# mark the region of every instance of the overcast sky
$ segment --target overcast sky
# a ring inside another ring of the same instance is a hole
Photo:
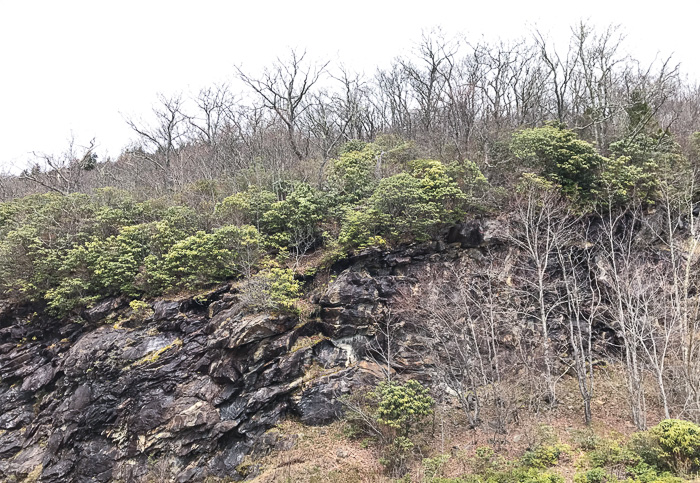
[[[155,1],[0,0],[0,168],[25,165],[33,151],[56,153],[65,149],[71,133],[83,144],[96,137],[99,156],[116,156],[133,137],[124,121],[124,116],[138,117],[149,111],[158,93],[193,92],[206,85],[231,79],[236,64],[254,72],[292,47],[308,49],[309,55],[370,72],[378,65],[386,65],[394,56],[407,52],[422,30],[440,26],[448,33],[464,32],[471,39],[500,37],[506,39],[526,35],[534,26],[558,39],[566,39],[570,26],[583,19],[602,27],[612,23],[621,24],[627,36],[626,49],[637,58],[651,59],[658,53],[673,56],[692,79],[700,77],[700,58],[697,54],[697,13],[691,1],[669,0],[651,3],[613,0],[560,1],[429,0],[420,2],[384,0],[317,1],[313,0]]]

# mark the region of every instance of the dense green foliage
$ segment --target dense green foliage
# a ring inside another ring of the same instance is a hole
[[[627,202],[635,195],[644,200],[653,199],[660,166],[672,162],[668,152],[662,153],[657,139],[641,135],[623,139],[610,145],[613,157],[608,158],[599,154],[593,145],[581,139],[572,131],[555,124],[550,124],[543,127],[526,129],[517,132],[513,135],[512,150],[515,157],[526,168],[560,186],[563,192],[570,197],[588,204],[612,204],[617,205]]]
[[[255,226],[259,229],[264,214],[268,211],[277,200],[277,196],[273,193],[255,186],[250,186],[248,189],[234,194],[224,199],[221,203],[216,206],[216,211],[220,220],[225,221],[232,224],[241,225],[249,224]]]
[[[280,182],[272,186],[249,185],[242,190],[229,194],[212,182],[201,182],[171,197],[137,201],[129,192],[108,188],[89,194],[45,194],[16,199],[0,205],[0,290],[13,299],[45,303],[56,315],[76,314],[105,296],[122,295],[133,298],[149,297],[172,291],[199,289],[227,279],[248,279],[249,308],[289,310],[301,291],[291,272],[282,267],[286,262],[296,267],[307,253],[327,244],[336,259],[346,251],[366,246],[426,240],[443,226],[463,218],[476,191],[486,186],[486,180],[474,163],[466,162],[446,164],[436,160],[410,160],[395,152],[397,148],[353,141],[346,144],[330,165],[328,176],[320,189],[304,182]],[[383,179],[376,166],[383,155],[382,167],[396,173]],[[266,269],[268,257],[276,257],[283,265]],[[249,295],[256,286],[256,296]]]
[[[181,289],[196,289],[224,279],[247,274],[260,258],[262,240],[256,229],[250,226],[225,225],[210,232],[200,231],[195,212],[184,206],[160,204],[158,200],[137,203],[126,193],[109,190],[91,196],[79,194],[64,196],[50,194],[34,196],[3,204],[0,249],[0,271],[2,288],[8,296],[33,301],[44,301],[56,314],[65,314],[75,309],[89,305],[104,296],[123,295],[134,297]]]
[[[561,185],[563,190],[571,194],[588,194],[596,189],[599,173],[603,170],[605,159],[599,155],[591,144],[577,138],[575,132],[553,125],[548,125],[540,128],[525,129],[514,134],[513,141],[513,152],[520,159],[539,171],[552,181]]]
[[[222,280],[233,275],[244,275],[250,272],[250,268],[260,257],[261,236],[253,226],[224,226],[211,233],[200,231],[174,244],[164,256],[158,275],[166,287],[177,287],[194,288],[204,286],[214,280]]]
[[[332,161],[329,177],[329,192],[338,204],[350,204],[355,203],[371,195],[376,186],[378,181],[375,176],[375,170],[377,162],[377,158],[380,154],[377,148],[370,144],[355,142],[349,142],[344,148],[337,159]]]
[[[584,460],[585,466],[575,477],[575,483],[589,483],[627,481],[646,483],[656,482],[675,483],[683,481],[680,477],[688,475],[697,470],[700,452],[700,427],[688,421],[668,419],[647,431],[634,434],[626,444],[613,440],[598,439],[587,446],[588,451]]]
[[[377,421],[399,431],[402,436],[408,436],[418,427],[422,424],[426,417],[432,414],[435,402],[429,394],[429,390],[413,379],[403,384],[391,383],[382,383],[377,389],[379,403],[376,412]]]
[[[298,251],[304,252],[314,245],[320,234],[320,224],[325,214],[325,207],[320,193],[309,185],[305,183],[299,183],[285,199],[272,204],[264,214],[261,221],[262,230],[267,236],[270,243],[281,248],[287,248]]]
[[[357,209],[348,211],[339,238],[343,246],[365,246],[384,241],[391,243],[398,243],[413,240],[421,241],[427,239],[433,234],[436,227],[455,222],[464,216],[469,199],[468,195],[460,187],[457,180],[443,163],[433,160],[417,160],[410,163],[410,171],[397,174],[381,180],[373,194]],[[475,174],[470,164],[465,172],[469,174],[465,184],[470,191],[476,185],[485,181],[480,172]]]
[[[523,462],[528,466],[534,468],[547,468],[557,464],[560,458],[570,450],[569,446],[559,443],[555,443],[550,445],[545,444],[539,445],[533,449],[526,452],[523,458]]]
[[[264,310],[282,312],[290,312],[294,310],[294,305],[296,301],[301,294],[301,283],[295,280],[293,272],[289,269],[285,269],[277,267],[271,267],[260,271],[247,281],[243,289],[243,301],[247,307],[257,311],[262,311]]]
[[[697,460],[700,443],[698,439],[699,426],[687,421],[668,419],[647,431],[635,433],[626,441],[602,438],[587,430],[582,440],[574,441],[575,449],[558,441],[553,433],[545,434],[542,441],[526,451],[519,459],[508,459],[494,451],[490,446],[479,446],[472,456],[462,456],[461,467],[469,467],[469,472],[462,476],[451,478],[442,477],[444,467],[452,457],[445,454],[423,459],[425,474],[431,483],[455,483],[490,482],[494,483],[537,482],[561,482],[565,481],[556,468],[564,462],[571,463],[573,458],[577,471],[573,477],[574,483],[679,483],[690,480],[698,469]]]
[[[655,438],[659,448],[658,458],[666,467],[678,473],[686,474],[697,470],[700,466],[700,427],[689,421],[674,419],[669,419],[663,421],[650,430],[651,435]]]
[[[338,157],[330,160],[326,175],[318,185],[298,180],[272,180],[259,172],[260,186],[249,184],[233,192],[211,180],[198,182],[169,197],[138,201],[128,192],[105,187],[90,194],[45,194],[16,199],[0,205],[0,290],[13,299],[45,303],[57,315],[75,314],[103,297],[117,294],[139,299],[178,290],[196,290],[227,279],[249,279],[265,267],[267,257],[276,257],[281,264],[297,269],[306,255],[320,248],[327,251],[320,264],[332,263],[348,252],[371,246],[395,245],[431,239],[444,227],[464,219],[469,211],[484,209],[485,198],[494,207],[505,194],[500,187],[491,187],[477,165],[469,160],[447,163],[418,156],[413,145],[393,136],[382,136],[374,143],[351,141],[340,148]],[[630,130],[630,134],[609,146],[613,157],[601,156],[594,146],[557,123],[523,130],[514,133],[508,150],[519,165],[515,171],[526,184],[515,181],[511,188],[526,186],[528,180],[539,180],[579,203],[584,208],[621,205],[634,198],[652,202],[660,186],[672,186],[673,182],[662,180],[662,173],[683,165],[683,158],[665,133]],[[266,282],[273,272],[267,270],[254,283],[272,288],[261,291],[273,298],[268,307],[291,307],[288,299],[299,291],[291,285],[281,290]],[[264,308],[266,303],[251,300],[251,307]],[[288,278],[286,274],[274,272],[275,277]]]

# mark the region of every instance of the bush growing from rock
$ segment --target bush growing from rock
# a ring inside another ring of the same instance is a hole
[[[436,160],[418,160],[411,163],[411,172],[398,174],[381,180],[377,188],[360,210],[347,210],[339,238],[342,245],[349,247],[362,247],[370,245],[373,237],[379,236],[384,240],[394,243],[412,240],[421,241],[428,239],[441,224],[452,223],[463,217],[468,198],[448,172],[446,166]]]
[[[374,175],[377,159],[380,154],[376,147],[372,145],[358,142],[352,142],[345,145],[339,157],[331,161],[331,167],[328,180],[329,192],[333,199],[334,205],[353,204],[371,195],[377,185],[377,181]]]
[[[301,293],[302,286],[294,277],[294,273],[290,269],[275,267],[270,267],[262,270],[246,281],[242,291],[242,301],[246,307],[254,311],[262,311],[267,310],[281,312],[293,312],[297,301]]]
[[[388,473],[396,477],[402,477],[406,470],[408,462],[413,455],[415,444],[413,438],[418,434],[426,420],[433,412],[434,401],[429,394],[429,390],[413,379],[404,383],[390,382],[382,382],[373,391],[353,395],[344,399],[347,420],[350,424],[352,434],[359,436],[368,436],[374,438],[379,442],[382,455],[380,461]]]
[[[140,300],[132,300],[129,305],[133,312],[133,316],[135,320],[141,322],[143,321],[154,313],[153,309],[150,304]]]
[[[594,468],[585,472],[579,473],[574,476],[574,483],[607,483],[614,480],[609,473],[602,468]]]
[[[302,255],[316,243],[321,237],[320,224],[325,215],[325,208],[323,200],[318,191],[305,183],[300,183],[295,186],[293,191],[283,201],[279,201],[271,205],[270,209],[264,213],[261,222],[261,230],[267,236],[268,244],[274,247],[293,250],[297,255]]]
[[[570,452],[570,448],[568,445],[560,443],[556,443],[551,445],[540,445],[533,449],[526,452],[522,459],[524,464],[530,467],[544,469],[556,465],[562,456],[566,455]]]
[[[190,289],[201,287],[216,281],[243,275],[250,271],[249,267],[255,263],[259,257],[261,246],[261,239],[257,230],[251,226],[238,227],[229,225],[221,228],[212,233],[200,231],[189,237],[176,243],[163,258],[162,268],[165,273],[165,278],[172,287],[182,287]]]
[[[558,125],[551,124],[544,127],[525,129],[515,133],[513,137],[512,149],[515,156],[543,175],[549,180],[561,185],[563,191],[571,196],[587,195],[596,189],[598,177],[604,165],[605,159],[597,153],[592,145],[578,138],[573,131],[565,129]]]

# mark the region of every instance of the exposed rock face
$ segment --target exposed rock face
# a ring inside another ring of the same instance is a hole
[[[153,316],[136,322],[125,299],[107,299],[85,312],[83,323],[70,323],[2,304],[0,312],[0,480],[32,473],[45,482],[136,480],[147,471],[148,460],[169,459],[177,481],[198,481],[209,475],[244,477],[236,469],[248,452],[264,453],[266,447],[294,444],[275,440],[265,433],[287,414],[296,414],[306,424],[324,424],[336,418],[343,409],[339,398],[360,385],[374,382],[378,368],[367,362],[367,345],[381,336],[379,325],[402,290],[417,282],[415,275],[433,263],[444,263],[464,255],[464,247],[479,246],[490,236],[477,224],[458,227],[451,245],[436,241],[393,252],[368,250],[347,261],[327,289],[313,298],[317,303],[316,316],[305,322],[294,316],[270,314],[247,314],[238,307],[236,296],[226,286],[212,292],[205,300],[162,300],[153,304]],[[416,356],[397,354],[397,370],[417,370]]]

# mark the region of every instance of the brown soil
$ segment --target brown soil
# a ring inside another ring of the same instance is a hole
[[[469,429],[464,413],[455,406],[437,406],[434,418],[417,445],[419,455],[412,464],[409,481],[420,482],[425,480],[421,459],[448,453],[450,457],[443,470],[443,477],[454,477],[470,472],[476,448],[487,445],[495,450],[497,457],[512,459],[521,457],[525,451],[539,443],[546,434],[554,434],[558,440],[571,446],[572,453],[551,470],[565,477],[567,482],[573,482],[577,462],[583,453],[578,447],[578,442],[587,429],[584,423],[581,399],[575,378],[565,377],[558,384],[559,403],[554,407],[542,407],[534,411],[519,408],[516,418],[507,424],[505,433],[498,432],[490,419],[493,415],[484,409],[482,417],[483,422],[478,429]],[[299,439],[297,443],[290,451],[276,452],[254,463],[260,464],[260,474],[253,481],[257,483],[270,482],[383,482],[396,481],[386,476],[380,463],[381,448],[367,440],[351,439],[346,436],[347,423],[340,421],[324,427],[309,427],[288,419],[277,427],[283,435],[297,434]],[[630,419],[622,370],[618,366],[598,369],[593,407],[593,424],[591,430],[599,437],[615,439],[625,438],[635,431]],[[662,419],[662,412],[655,396],[653,384],[649,384],[648,393],[648,425],[653,425]]]

